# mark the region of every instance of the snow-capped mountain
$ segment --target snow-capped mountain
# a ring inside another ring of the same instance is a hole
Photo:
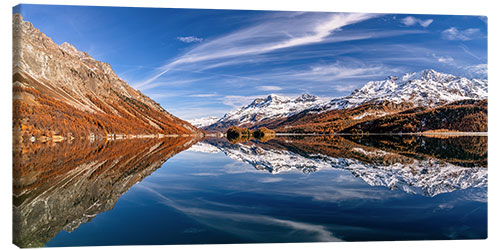
[[[304,94],[294,99],[284,96],[280,96],[275,94],[271,94],[264,98],[258,98],[249,104],[227,113],[218,121],[206,129],[210,129],[215,126],[222,127],[227,127],[235,125],[239,125],[258,122],[269,119],[273,119],[291,116],[313,107],[325,105],[328,101],[323,100],[316,96]]]
[[[386,80],[378,81],[371,81],[367,83],[361,88],[352,92],[350,96],[332,99],[325,107],[324,110],[340,109],[347,108],[353,108],[365,103],[371,102],[375,103],[385,101],[396,103],[406,102],[418,106],[432,107],[460,100],[471,99],[486,99],[488,80],[469,79],[439,72],[430,69],[417,72],[407,73],[400,77],[390,76]]]
[[[194,126],[198,128],[203,128],[211,125],[218,121],[220,118],[213,116],[207,116],[209,117],[197,118],[199,119],[186,120]]]
[[[315,96],[305,94],[295,99],[272,94],[265,98],[257,98],[250,104],[230,112],[210,126],[204,128],[208,130],[224,130],[231,126],[251,126],[260,123],[271,123],[276,118],[291,117],[293,123],[293,115],[306,111],[310,116],[334,110],[355,108],[364,104],[376,104],[386,102],[397,104],[403,104],[407,107],[415,107],[419,106],[430,108],[460,100],[475,99],[487,99],[488,80],[469,79],[439,72],[431,69],[418,72],[408,73],[398,77],[390,76],[385,80],[368,82],[362,88],[355,90],[348,96],[335,98],[328,101],[322,100]],[[360,119],[366,116],[380,117],[391,113],[386,113],[382,111],[372,111],[375,113],[365,113],[358,115],[352,119]],[[285,122],[282,126],[289,126]]]

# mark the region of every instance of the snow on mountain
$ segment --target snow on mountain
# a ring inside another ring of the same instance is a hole
[[[439,72],[430,69],[418,72],[408,73],[399,77],[391,76],[387,79],[382,81],[370,81],[361,88],[352,92],[350,96],[332,99],[322,110],[328,110],[348,108],[352,108],[368,102],[373,102],[390,101],[396,103],[406,102],[411,103],[415,106],[424,106],[431,107],[460,100],[469,99],[486,99],[488,80],[469,79]]]
[[[251,165],[258,170],[266,171],[275,174],[292,171],[299,171],[307,174],[331,167],[351,172],[355,176],[361,179],[371,186],[385,186],[392,190],[398,189],[411,194],[417,194],[431,197],[443,193],[466,189],[472,187],[487,187],[487,168],[477,167],[462,167],[440,160],[431,158],[420,160],[415,159],[411,162],[407,163],[396,162],[391,164],[378,163],[374,162],[370,163],[350,158],[338,158],[320,154],[302,155],[289,151],[252,145],[238,144],[233,145],[225,144],[218,144],[217,148],[231,158]],[[352,149],[367,156],[395,154],[378,149],[370,151],[359,148]],[[203,148],[216,147],[206,142],[200,142],[196,144]]]
[[[186,120],[194,126],[198,128],[203,128],[211,125],[217,122],[220,118],[213,116],[207,116],[209,117],[197,118],[199,119]]]
[[[229,112],[207,129],[225,128],[235,125],[242,125],[248,123],[254,123],[266,120],[292,116],[306,110],[311,114],[324,112],[337,109],[353,108],[366,103],[377,103],[385,101],[396,103],[406,102],[418,106],[433,107],[459,100],[470,99],[487,99],[488,80],[469,79],[439,72],[431,69],[418,72],[408,73],[398,77],[390,76],[385,80],[368,82],[362,88],[355,90],[348,96],[335,98],[328,101],[322,100],[315,96],[305,94],[295,99],[272,94],[264,98],[258,98],[248,105]],[[383,116],[384,113],[376,114],[364,114],[354,119],[360,119],[367,115]]]
[[[211,154],[215,154],[221,152],[221,150],[215,146],[212,145],[204,142],[199,142],[193,145],[188,149],[185,151],[198,152],[199,152]]]
[[[328,102],[321,99],[316,96],[304,94],[294,99],[288,97],[271,94],[265,98],[258,98],[248,105],[229,112],[216,123],[220,124],[229,123],[232,125],[236,125],[262,121],[268,119],[273,119],[290,116],[319,105],[324,105]]]

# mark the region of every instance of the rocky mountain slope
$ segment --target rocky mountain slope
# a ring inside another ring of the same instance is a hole
[[[487,114],[488,106],[487,100],[465,100],[458,101],[435,108],[427,109],[421,109],[417,108],[367,121],[361,122],[347,128],[341,131],[347,133],[361,133],[365,132],[378,133],[406,133],[423,132],[435,130],[448,130],[450,131],[457,130],[465,132],[488,132]]]
[[[40,138],[61,138],[97,136],[108,136],[118,134],[126,135],[163,134],[195,134],[200,132],[197,128],[165,111],[161,106],[140,92],[132,88],[116,75],[109,64],[95,60],[88,54],[79,50],[67,43],[58,45],[27,21],[24,21],[21,15],[15,14],[13,18],[13,75],[14,135],[17,140],[26,140]]]

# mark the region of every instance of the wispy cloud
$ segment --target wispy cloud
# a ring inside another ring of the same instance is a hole
[[[432,55],[436,60],[437,58],[437,61],[441,63],[445,63],[449,64],[454,62],[454,59],[452,57],[448,56],[439,56],[433,53]]]
[[[160,68],[159,72],[137,85],[144,86],[154,81],[175,67],[182,65],[211,61],[222,59],[226,60],[231,58],[252,55],[258,55],[278,50],[322,42],[337,31],[346,26],[367,20],[379,15],[375,14],[354,13],[305,13],[298,14],[292,18],[288,15],[278,16],[264,22],[259,23],[253,26],[236,31],[213,40],[202,43],[186,53]]]
[[[483,59],[474,53],[472,52],[471,52],[469,48],[466,46],[462,44],[462,45],[459,46],[465,53],[469,55],[478,60],[479,60]]]
[[[192,94],[194,95],[190,95],[190,97],[197,97],[201,98],[210,97],[214,97],[218,95],[216,94]]]
[[[386,66],[380,63],[374,64],[366,64],[356,60],[352,60],[348,61],[336,61],[335,63],[317,64],[305,69],[285,69],[281,70],[277,73],[268,73],[259,77],[281,82],[301,81],[304,82],[327,83],[332,84],[336,81],[350,79],[373,79],[381,76],[385,77],[390,74],[402,72],[399,68]],[[338,88],[345,90],[346,84],[344,83]]]
[[[402,23],[407,26],[420,25],[420,26],[425,28],[429,26],[433,21],[433,19],[429,19],[425,20],[413,17],[414,16],[408,16],[402,19],[401,18],[401,23]]]
[[[203,38],[201,38],[194,36],[187,36],[183,37],[177,37],[176,39],[185,43],[189,43],[202,42],[203,40]]]
[[[258,86],[257,89],[264,91],[278,91],[283,89],[282,87],[276,86],[268,86],[264,85],[262,86]]]
[[[457,40],[466,41],[471,40],[477,38],[481,36],[480,31],[479,29],[475,28],[471,28],[463,30],[460,30],[454,27],[450,27],[449,29],[444,30],[441,34],[444,39],[451,40]]]

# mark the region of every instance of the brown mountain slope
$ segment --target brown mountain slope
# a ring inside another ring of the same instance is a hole
[[[84,52],[79,51],[66,42],[61,45],[55,44],[51,39],[34,27],[30,22],[24,21],[19,14],[14,14],[13,19],[13,91],[14,119],[13,123],[14,135],[17,140],[44,136],[49,138],[56,135],[64,137],[87,137],[92,134],[99,136],[108,136],[112,134],[193,134],[202,133],[199,129],[165,111],[160,105],[138,91],[132,88],[115,74],[109,64],[97,61]]]
[[[407,103],[402,103],[398,104],[390,102],[382,102],[377,104],[367,103],[354,108],[346,109],[333,110],[325,112],[304,112],[288,117],[277,120],[268,121],[251,126],[252,129],[263,126],[278,131],[276,132],[299,133],[331,133],[338,132],[354,124],[376,118],[382,116],[399,112],[402,110],[408,109],[411,105]]]
[[[359,123],[342,130],[342,132],[351,133],[369,132],[372,133],[397,133],[424,132],[430,130],[450,130],[466,132],[487,132],[487,100],[467,100],[454,102],[437,108],[424,110],[418,109],[412,109],[395,114],[368,121]]]

